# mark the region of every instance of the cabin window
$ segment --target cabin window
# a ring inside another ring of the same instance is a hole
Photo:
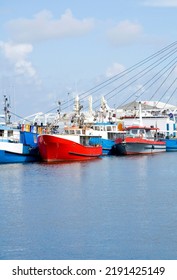
[[[14,136],[13,135],[13,130],[8,130],[8,137]]]
[[[139,132],[140,134],[144,134],[145,133],[144,129],[140,129]]]
[[[81,135],[80,139],[80,143],[83,145],[87,145],[87,138],[86,137],[82,137]]]
[[[112,133],[108,133],[108,139],[110,140],[114,139],[114,135]]]
[[[154,137],[155,130],[154,132],[153,132],[149,130],[146,131],[147,137],[151,138],[149,137]]]
[[[119,138],[119,134],[115,133],[108,133],[108,139],[112,140],[116,140],[114,139]]]
[[[4,137],[4,130],[0,130],[0,136],[3,137]]]
[[[138,132],[138,130],[136,129],[134,129],[129,132],[132,134],[137,134]]]

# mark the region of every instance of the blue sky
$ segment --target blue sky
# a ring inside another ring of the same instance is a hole
[[[84,92],[121,71],[126,69],[175,41],[177,36],[177,0],[97,0],[84,1],[80,0],[32,0],[28,1],[20,0],[0,0],[0,75],[1,105],[3,109],[3,94],[9,95],[11,99],[11,111],[21,116],[26,116],[38,112],[46,112],[56,107],[58,101],[64,102],[75,95]],[[115,104],[117,99],[111,100]]]

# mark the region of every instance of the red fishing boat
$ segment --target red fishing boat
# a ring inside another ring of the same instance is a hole
[[[150,154],[154,153],[165,152],[166,150],[166,142],[160,139],[158,139],[158,129],[153,127],[150,127],[135,125],[126,128],[126,132],[125,139],[116,139],[115,144],[113,147],[113,153],[117,155],[123,155],[144,154]]]
[[[51,162],[64,161],[76,161],[87,160],[97,158],[101,156],[102,154],[102,147],[100,146],[90,146],[85,144],[81,144],[81,141],[85,142],[86,138],[82,135],[70,135],[68,134],[58,135],[43,134],[45,135],[40,135],[38,138],[38,144],[40,155],[43,161]]]

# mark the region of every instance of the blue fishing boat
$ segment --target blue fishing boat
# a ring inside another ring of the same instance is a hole
[[[0,132],[0,163],[20,163],[38,161],[39,159],[39,154],[38,150],[37,141],[38,133],[23,130],[19,127],[12,125],[11,121],[10,120],[11,116],[9,111],[10,105],[7,97],[5,95],[4,97],[4,115],[1,115]]]
[[[163,140],[166,142],[166,151],[169,152],[177,152],[177,138],[167,138]]]
[[[111,151],[113,146],[115,143],[115,141],[114,140],[106,139],[105,139],[101,137],[91,137],[89,141],[89,144],[93,146],[98,146],[96,145],[102,146],[102,155],[111,155],[112,153]]]
[[[21,131],[19,129],[8,127],[10,126],[4,125],[0,125],[0,163],[21,163],[38,161],[39,160],[39,156],[37,142],[37,138],[38,134],[36,133]]]
[[[101,145],[102,147],[102,155],[112,155],[112,148],[115,143],[115,140],[118,138],[123,138],[125,133],[122,129],[122,123],[117,124],[119,123],[103,122],[97,122],[92,125],[93,131],[97,132],[97,136],[93,137],[90,138],[89,143],[91,145]]]

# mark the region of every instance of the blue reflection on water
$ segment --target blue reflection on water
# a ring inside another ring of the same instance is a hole
[[[46,164],[42,163],[1,165],[0,176],[1,183],[0,192],[0,228],[0,259],[81,259],[172,259],[177,259],[177,206],[176,167],[177,157],[176,153],[164,153],[159,155],[116,157],[105,157],[101,159],[91,161],[59,164]]]

